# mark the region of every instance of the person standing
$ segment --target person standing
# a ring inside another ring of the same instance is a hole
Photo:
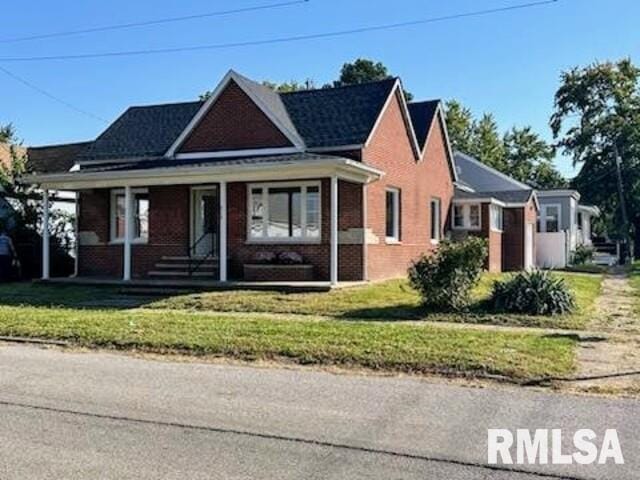
[[[13,243],[10,237],[3,228],[0,232],[0,282],[10,280],[12,276],[12,269],[13,261],[16,255],[16,251]]]

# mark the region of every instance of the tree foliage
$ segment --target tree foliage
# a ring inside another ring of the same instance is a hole
[[[351,62],[344,63],[341,69],[337,80],[323,85],[322,88],[331,88],[364,83],[388,79],[393,77],[389,72],[387,67],[381,62],[376,62],[372,60],[359,58]],[[278,92],[285,93],[304,90],[308,90],[317,88],[314,80],[309,78],[302,83],[296,80],[280,83],[264,80],[262,84]],[[208,99],[212,95],[213,91],[206,91],[198,97],[203,101]],[[409,101],[413,100],[413,95],[404,89],[405,98]]]
[[[617,62],[595,63],[582,68],[576,67],[562,74],[560,87],[555,95],[555,108],[551,120],[552,131],[564,153],[572,156],[574,164],[581,168],[574,182],[586,202],[598,205],[605,213],[610,231],[616,231],[626,234],[629,230],[621,221],[621,203],[618,196],[616,172],[616,154],[620,155],[622,178],[625,195],[625,202],[636,237],[636,253],[640,253],[640,174],[640,70],[628,58]]]
[[[42,218],[42,210],[41,193],[35,185],[21,183],[19,178],[29,172],[28,157],[17,141],[14,128],[10,125],[0,127],[0,147],[9,149],[9,162],[0,163],[0,191],[12,209],[0,218],[0,226],[8,230],[15,241],[23,268],[23,272],[27,277],[36,275],[39,267]],[[54,274],[69,275],[73,268],[73,261],[69,254],[74,243],[74,215],[53,207],[50,212],[50,232],[52,253],[51,258],[51,267]]]
[[[484,113],[478,120],[469,109],[456,100],[446,101],[446,121],[450,140],[454,149],[477,158],[486,164],[522,182],[537,188],[557,188],[566,186],[566,181],[553,164],[555,153],[554,148],[546,142],[529,126],[522,128],[514,127],[501,136],[493,115]]]

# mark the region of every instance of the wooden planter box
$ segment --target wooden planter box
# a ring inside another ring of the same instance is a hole
[[[261,264],[244,264],[244,281],[263,282],[292,281],[314,281],[314,269],[313,265],[306,264],[296,265],[283,265]]]

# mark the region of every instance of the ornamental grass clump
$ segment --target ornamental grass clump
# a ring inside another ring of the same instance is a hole
[[[491,299],[495,311],[529,314],[529,315],[550,315],[572,313],[576,307],[575,296],[562,278],[554,277],[549,271],[534,270],[515,274],[504,280],[494,282]]]
[[[423,255],[413,263],[408,272],[411,285],[421,294],[423,306],[432,311],[457,311],[464,310],[471,303],[471,292],[474,286],[479,282],[488,254],[487,240],[475,237],[469,237],[463,241],[457,242],[442,242],[437,251],[431,255]]]

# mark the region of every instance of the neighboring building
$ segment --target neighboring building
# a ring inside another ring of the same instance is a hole
[[[469,202],[468,198],[458,199],[469,196],[469,191],[480,197],[485,197],[489,200],[497,200],[501,197],[514,198],[519,196],[530,198],[522,211],[515,211],[515,224],[518,234],[513,234],[510,230],[511,221],[505,220],[503,234],[503,270],[527,268],[532,254],[538,267],[563,267],[570,263],[572,254],[579,245],[591,245],[591,219],[599,214],[597,207],[579,204],[580,194],[574,190],[537,190],[502,173],[463,153],[456,152],[455,157],[459,178],[459,187],[468,190],[463,193],[457,193],[453,203],[462,201]],[[511,261],[514,257],[521,258],[521,251],[524,251],[525,263]],[[505,237],[512,238],[508,243],[514,251],[510,251],[509,247],[504,241]],[[519,225],[524,217],[524,231]]]
[[[278,93],[230,70],[206,102],[190,102],[129,108],[95,140],[74,153],[72,145],[56,169],[45,169],[26,179],[50,189],[78,192],[79,275],[115,278],[182,278],[190,276],[225,281],[229,279],[353,281],[382,279],[404,275],[412,259],[435,249],[446,231],[456,175],[440,101],[406,103],[400,80],[394,79],[338,88]],[[292,252],[302,257],[304,266],[255,265],[278,252]]]

